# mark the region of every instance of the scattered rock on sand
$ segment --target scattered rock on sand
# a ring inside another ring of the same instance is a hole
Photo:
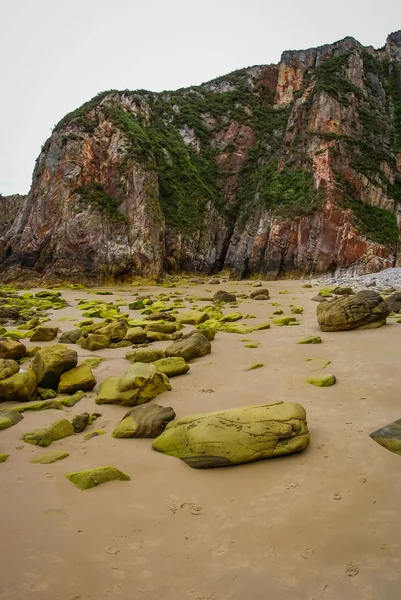
[[[90,334],[85,338],[81,338],[80,343],[81,348],[86,350],[93,351],[97,351],[109,347],[110,343],[108,338],[104,335],[98,334]]]
[[[164,357],[164,351],[161,349],[154,349],[150,348],[148,349],[140,349],[134,350],[127,352],[125,358],[131,362],[135,362],[150,363],[155,361]]]
[[[34,333],[30,337],[31,342],[46,342],[51,341],[57,337],[58,329],[57,327],[52,327],[40,326],[35,329]]]
[[[386,303],[378,293],[372,290],[364,290],[351,296],[347,296],[328,302],[322,303],[317,306],[317,315],[319,326],[322,331],[341,331],[353,329],[364,329],[380,327],[386,323],[386,317],[390,314],[390,309]]]
[[[309,442],[309,435],[304,408],[299,404],[278,402],[272,404],[256,406],[250,406],[197,415],[191,415],[170,422],[163,433],[153,441],[153,449],[180,458],[190,466],[196,468],[202,468],[233,465],[304,450]]]
[[[134,363],[126,372],[123,377],[108,377],[100,384],[96,400],[96,404],[120,404],[126,406],[134,406],[148,402],[158,395],[171,389],[168,379],[163,373],[158,372],[156,368],[153,364],[139,363]]]
[[[24,435],[23,438],[25,442],[43,447],[47,447],[53,442],[57,440],[62,439],[71,435],[74,435],[74,429],[71,423],[66,419],[61,419],[44,428],[29,432]]]
[[[138,406],[128,411],[112,433],[112,436],[116,438],[154,438],[160,435],[164,430],[167,424],[176,417],[173,409],[169,407],[165,407],[155,404],[148,404],[146,405]]]
[[[0,359],[0,381],[1,381],[10,377],[15,374],[19,371],[19,367],[18,363],[14,360],[10,359]]]
[[[171,377],[180,375],[185,374],[190,370],[190,367],[183,358],[178,356],[172,357],[166,357],[155,361],[154,364],[156,368],[160,373],[164,373],[167,377]]]
[[[71,421],[75,433],[79,433],[83,432],[87,425],[88,425],[90,417],[89,413],[85,412],[85,413],[74,415]]]
[[[0,358],[18,360],[26,356],[27,354],[26,346],[18,341],[5,338],[0,338]]]
[[[72,407],[81,400],[85,396],[85,392],[81,390],[79,390],[72,395],[66,398],[64,398],[59,401],[61,405],[67,407],[71,408]]]
[[[232,302],[236,302],[236,296],[233,294],[223,290],[220,290],[215,293],[213,297],[213,301]]]
[[[401,419],[398,420],[387,425],[370,434],[370,437],[379,444],[392,452],[397,454],[401,456]]]
[[[64,344],[76,344],[78,341],[82,336],[82,330],[80,329],[75,329],[73,330],[64,332],[60,337],[59,339],[59,343]]]
[[[313,336],[308,336],[301,339],[297,341],[297,344],[318,344],[322,343],[322,338],[319,336],[315,336],[311,335]]]
[[[59,344],[44,348],[37,353],[34,358],[32,364],[32,368],[36,375],[38,380],[38,384],[42,387],[56,390],[61,376],[65,372],[77,366],[78,357],[77,352],[62,344]]]
[[[187,362],[196,358],[204,356],[211,353],[211,345],[208,339],[200,333],[196,333],[185,339],[175,342],[167,347],[165,351],[166,357],[180,356]]]
[[[37,385],[37,379],[35,374],[31,368],[26,371],[21,371],[7,378],[0,381],[0,402],[8,401],[27,402],[33,399],[36,393]]]
[[[61,450],[52,451],[44,454],[39,455],[31,459],[29,463],[38,464],[50,464],[63,459],[69,456],[69,453]]]
[[[57,392],[60,393],[73,394],[78,391],[90,391],[96,386],[96,380],[89,366],[85,364],[82,364],[62,374],[58,386]]]
[[[0,454],[0,463],[5,463],[9,456],[9,454],[8,454],[2,453],[4,454]]]
[[[269,291],[267,289],[261,288],[259,289],[254,291],[250,294],[250,298],[252,299],[259,300],[266,300],[270,299]]]
[[[84,490],[92,488],[104,483],[115,480],[124,481],[129,481],[130,477],[118,469],[112,466],[103,466],[96,468],[88,469],[76,472],[67,473],[66,475],[67,479],[73,483],[78,489]]]
[[[19,412],[12,410],[0,410],[0,430],[2,430],[12,426],[16,424],[24,418]]]
[[[320,374],[313,376],[306,379],[306,382],[315,386],[320,387],[328,387],[333,386],[336,382],[336,378],[334,375],[330,374]]]
[[[401,310],[401,291],[396,291],[390,295],[385,298],[385,301],[391,311],[395,313],[399,313]]]

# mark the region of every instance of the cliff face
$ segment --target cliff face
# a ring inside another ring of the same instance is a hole
[[[0,193],[0,239],[3,235],[7,235],[18,214],[22,211],[24,202],[27,197],[23,195],[16,194],[8,196],[2,196]]]
[[[11,226],[0,230],[0,261],[5,279],[66,279],[91,282],[126,280],[136,275],[159,276],[165,271],[180,270],[214,272],[228,267],[233,278],[252,276],[268,278],[307,275],[349,268],[355,272],[373,271],[396,264],[401,200],[401,31],[390,35],[383,49],[364,48],[352,38],[310,50],[285,52],[279,65],[250,67],[199,86],[157,94],[145,91],[104,92],[61,120],[43,147],[36,164],[31,191]]]

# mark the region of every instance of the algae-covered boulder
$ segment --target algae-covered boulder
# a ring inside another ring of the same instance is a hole
[[[32,402],[18,406],[13,406],[12,409],[17,411],[21,413],[28,411],[37,411],[53,409],[56,410],[62,410],[62,404],[60,400],[54,399],[47,400],[39,401]]]
[[[78,356],[76,351],[62,344],[57,344],[52,346],[44,348],[37,353],[34,358],[32,364],[32,368],[37,377],[39,386],[56,390],[61,376],[65,372],[77,366]]]
[[[302,314],[303,312],[303,308],[299,306],[295,306],[291,307],[291,313],[294,314]]]
[[[67,331],[62,334],[59,339],[60,344],[76,344],[78,341],[82,336],[82,330],[80,329],[75,329],[73,330]]]
[[[182,324],[197,325],[207,320],[210,316],[206,313],[201,311],[195,311],[191,311],[183,312],[177,315],[177,321]]]
[[[8,401],[27,402],[33,399],[36,393],[37,385],[37,379],[35,374],[30,368],[26,371],[21,371],[4,380],[0,381],[0,402]]]
[[[74,415],[74,416],[71,421],[75,433],[79,433],[83,432],[86,427],[89,423],[90,417],[89,413],[86,412],[78,415]]]
[[[167,357],[157,360],[153,363],[156,368],[159,372],[164,373],[167,377],[171,377],[180,375],[185,374],[190,370],[190,367],[182,357],[178,356],[172,357]]]
[[[23,419],[23,416],[19,412],[9,409],[11,410],[0,410],[0,431],[14,425]]]
[[[243,318],[243,314],[238,312],[232,312],[234,313],[229,313],[220,317],[219,321],[223,323],[231,323],[239,320]]]
[[[353,289],[349,287],[343,287],[340,286],[333,288],[331,291],[332,294],[345,296],[349,295],[353,295],[354,293]]]
[[[208,339],[200,332],[194,334],[187,338],[173,343],[166,348],[165,353],[166,357],[172,357],[177,356],[181,357],[187,362],[196,358],[204,356],[211,353],[211,345]]]
[[[153,342],[158,341],[168,341],[172,339],[171,335],[165,333],[148,330],[146,331],[147,337],[147,341]]]
[[[31,342],[44,342],[51,341],[57,337],[58,329],[57,327],[38,326],[33,333],[30,338]]]
[[[101,328],[97,329],[97,334],[105,336],[110,342],[118,342],[124,339],[129,328],[127,321],[123,319],[116,321],[112,322]]]
[[[113,466],[103,466],[101,467],[88,469],[76,472],[67,473],[66,475],[67,479],[73,483],[78,488],[82,490],[86,490],[97,486],[104,483],[116,480],[123,481],[129,481],[130,477]]]
[[[10,377],[15,374],[19,371],[19,366],[17,362],[11,359],[0,359],[0,381],[1,381]]]
[[[283,317],[279,317],[273,320],[273,323],[277,325],[278,326],[287,326],[291,324],[291,323],[295,323],[297,321],[296,317],[285,316]]]
[[[319,336],[315,336],[311,335],[313,336],[308,336],[301,339],[297,341],[297,344],[318,344],[322,343],[322,338]]]
[[[86,350],[93,351],[97,351],[109,347],[110,343],[108,338],[104,335],[98,334],[89,334],[88,337],[80,339],[80,344],[81,348]]]
[[[167,424],[176,417],[173,409],[169,407],[163,407],[156,404],[146,404],[148,405],[137,406],[127,412],[125,416],[112,433],[112,436],[116,438],[154,438],[160,435],[164,430]]]
[[[385,426],[370,434],[370,437],[379,444],[390,451],[401,456],[401,418]]]
[[[50,389],[38,387],[37,390],[37,394],[41,399],[42,400],[49,400],[55,398],[57,394],[55,391]]]
[[[131,362],[135,362],[150,363],[155,361],[164,357],[164,351],[161,349],[152,349],[145,348],[141,349],[133,350],[126,354],[125,358]]]
[[[153,441],[153,449],[180,458],[190,466],[196,468],[228,466],[301,451],[305,449],[309,442],[309,435],[304,408],[299,404],[279,402],[265,405],[249,406],[210,413],[187,416],[170,422],[163,433]]]
[[[96,384],[96,380],[89,366],[85,364],[83,364],[66,372],[61,375],[57,391],[60,393],[73,394],[79,390],[86,391],[92,390]]]
[[[81,390],[79,390],[72,395],[66,398],[61,399],[60,402],[61,405],[70,408],[72,407],[81,400],[85,396],[85,392]]]
[[[380,327],[386,323],[386,318],[390,312],[390,308],[378,293],[372,290],[364,290],[350,296],[346,296],[327,302],[322,303],[317,306],[317,317],[320,329],[328,332],[349,330],[354,329],[364,329]]]
[[[135,344],[145,343],[147,340],[147,335],[145,330],[141,327],[130,327],[127,331],[125,338],[126,339],[132,343]]]
[[[25,442],[43,447],[49,446],[52,442],[69,436],[74,435],[74,429],[71,423],[65,419],[61,419],[43,428],[24,434],[23,439]]]
[[[26,356],[27,354],[26,346],[19,341],[5,338],[0,338],[0,358],[18,360]]]
[[[61,450],[52,451],[44,454],[39,455],[31,459],[29,463],[36,464],[50,464],[63,459],[69,456],[69,453]]]
[[[9,456],[9,454],[8,454],[2,453],[4,454],[0,454],[0,463],[5,463]]]
[[[335,384],[336,382],[336,378],[334,375],[330,374],[317,374],[306,379],[306,382],[312,385],[314,385],[318,387],[329,387]]]
[[[177,324],[172,322],[164,323],[163,323],[152,322],[145,326],[146,333],[147,332],[158,332],[170,335],[178,330],[177,329]]]
[[[250,298],[252,299],[261,300],[266,300],[270,299],[269,293],[267,289],[261,288],[254,291],[250,294]]]
[[[213,297],[213,301],[230,302],[236,302],[236,296],[233,294],[229,292],[222,290],[220,290],[215,293]]]
[[[398,313],[401,311],[401,291],[396,291],[385,298],[385,301],[389,308],[391,312]]]
[[[96,404],[118,404],[126,406],[133,406],[145,403],[162,393],[171,389],[168,379],[163,373],[158,372],[153,364],[139,363],[134,363],[127,371],[122,378],[116,377],[108,377],[100,384],[96,400]]]

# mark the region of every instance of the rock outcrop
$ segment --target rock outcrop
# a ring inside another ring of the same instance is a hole
[[[318,304],[317,309],[317,317],[320,329],[327,332],[361,329],[377,328],[382,326],[386,323],[386,319],[390,312],[390,308],[379,294],[372,290],[363,290],[351,296],[346,296]]]
[[[105,91],[62,119],[46,142],[38,158],[29,195],[19,203],[1,199],[2,205],[9,206],[6,227],[0,219],[0,266],[2,280],[75,280],[89,283],[128,280],[137,275],[155,277],[174,270],[215,272],[228,267],[232,279],[253,276],[265,279],[349,270],[357,274],[397,265],[399,206],[401,191],[401,33],[391,33],[384,48],[364,47],[352,38],[309,50],[285,52],[277,65],[248,67],[201,85],[173,92]]]

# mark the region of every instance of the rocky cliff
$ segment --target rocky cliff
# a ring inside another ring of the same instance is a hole
[[[384,48],[364,47],[352,38],[310,50],[284,52],[279,65],[248,67],[201,85],[172,92],[154,93],[141,90],[104,92],[62,119],[42,148],[35,167],[31,191],[10,228],[0,232],[0,261],[4,279],[66,279],[85,282],[122,281],[138,275],[159,276],[164,272],[177,270],[215,272],[228,267],[232,278],[255,276],[265,278],[308,275],[345,269],[360,273],[396,265],[401,201],[401,31],[390,35]]]

